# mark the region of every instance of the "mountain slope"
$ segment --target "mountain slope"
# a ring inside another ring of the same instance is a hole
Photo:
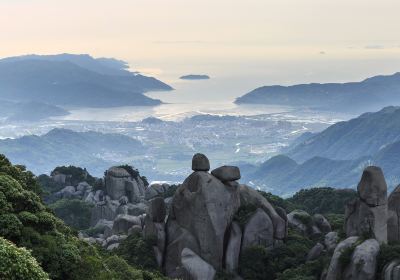
[[[317,83],[288,86],[264,86],[256,89],[236,99],[236,104],[268,104],[296,106],[308,106],[339,110],[355,110],[359,108],[369,109],[386,106],[400,101],[400,72],[389,76],[377,76],[366,79],[360,82],[338,83],[331,83],[321,84]]]
[[[30,56],[4,59],[0,61],[0,98],[17,101],[38,101],[56,105],[70,106],[103,107],[134,105],[157,105],[161,102],[148,97],[142,94],[150,90],[171,90],[171,87],[151,77],[144,76],[111,66],[118,63],[114,61],[104,60],[97,61],[89,56],[61,55],[57,56]]]
[[[366,113],[354,119],[344,122],[340,122],[329,127],[323,131],[311,137],[291,148],[287,153],[291,158],[301,162],[316,156],[324,157],[341,160],[356,159],[365,156],[370,156],[375,154],[382,148],[396,141],[400,140],[400,107],[387,107],[375,113]]]
[[[16,139],[10,139],[0,140],[0,152],[6,155],[11,160],[16,163],[25,165],[37,174],[48,173],[56,166],[67,165],[74,165],[87,167],[93,174],[100,174],[111,165],[118,163],[127,163],[123,160],[132,155],[138,155],[143,154],[144,150],[142,144],[138,141],[129,137],[118,134],[106,134],[95,132],[77,132],[65,129],[54,129],[44,135],[40,136],[26,136]]]

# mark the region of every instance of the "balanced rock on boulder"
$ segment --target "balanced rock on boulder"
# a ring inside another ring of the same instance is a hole
[[[241,177],[240,171],[238,167],[234,166],[222,166],[215,169],[211,172],[211,174],[223,182],[227,182],[239,180]]]
[[[192,159],[192,170],[195,171],[209,171],[210,169],[210,163],[208,159],[204,154],[198,153],[194,155]]]

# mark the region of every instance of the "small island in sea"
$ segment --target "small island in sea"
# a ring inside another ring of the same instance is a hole
[[[180,77],[180,79],[185,80],[204,80],[209,79],[211,78],[207,75],[190,74],[189,75],[185,75]]]

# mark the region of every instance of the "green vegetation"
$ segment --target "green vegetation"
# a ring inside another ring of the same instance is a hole
[[[255,246],[257,247],[251,247],[243,251],[240,258],[239,267],[240,273],[244,279],[255,279],[253,280],[262,279],[268,280],[276,279],[279,273],[288,269],[299,266],[305,263],[305,257],[314,244],[311,240],[293,231],[290,231],[286,242],[272,249],[267,249],[263,247]]]
[[[259,193],[265,197],[274,207],[279,207],[283,208],[287,213],[299,208],[290,201],[291,200],[281,198],[281,197],[263,191],[259,191]]]
[[[83,169],[80,167],[73,166],[69,165],[71,166],[60,166],[55,168],[52,172],[52,174],[60,173],[63,174],[71,176],[67,179],[69,185],[75,185],[79,183],[79,182],[86,181],[89,185],[93,185],[95,183],[96,179],[96,178],[90,175],[84,167]]]
[[[400,259],[400,243],[398,242],[391,242],[393,243],[386,244],[382,244],[380,248],[380,251],[377,257],[377,270],[378,272],[382,272],[385,265],[386,265],[392,261],[398,259]],[[381,278],[376,278],[379,279]]]
[[[233,220],[237,222],[240,226],[243,229],[245,225],[248,220],[253,214],[257,209],[258,208],[254,205],[250,204],[245,204],[247,205],[241,205],[238,210],[235,214]]]
[[[133,279],[161,279],[157,274],[133,267],[120,257],[111,255],[78,239],[72,230],[59,219],[53,215],[52,211],[43,204],[40,197],[41,191],[36,179],[31,172],[26,171],[24,167],[12,165],[4,156],[0,154],[0,237],[4,238],[0,243],[0,279],[68,279],[77,280],[83,279],[87,280],[126,279],[127,275]],[[68,213],[72,205],[67,202],[60,202],[59,207],[54,207],[64,213]],[[142,250],[140,256],[145,256],[151,252]],[[31,253],[17,248],[25,246]],[[86,221],[77,222],[78,227]],[[6,241],[4,239],[13,242],[15,246]]]
[[[0,279],[21,280],[42,280],[49,279],[48,275],[44,272],[36,260],[29,251],[24,248],[19,248],[9,241],[5,239],[0,237]]]
[[[127,164],[123,165],[117,166],[124,169],[130,174],[132,178],[137,178],[137,177],[141,178],[145,185],[146,186],[150,185],[149,184],[147,178],[145,176],[141,176],[138,170],[138,169],[135,168],[129,165],[125,165]]]
[[[337,189],[326,187],[322,188],[303,189],[298,192],[292,197],[286,200],[287,202],[293,204],[296,208],[304,210],[312,215],[317,213],[322,214],[344,214],[344,206],[347,202],[356,197],[356,191],[348,189]]]
[[[120,245],[116,250],[116,253],[127,261],[131,265],[142,268],[143,269],[156,271],[158,268],[156,260],[154,254],[153,250],[153,246],[156,245],[156,240],[148,238],[149,239],[144,239],[140,233],[136,233],[127,237]]]
[[[90,227],[91,209],[93,206],[90,204],[78,199],[63,199],[49,205],[49,208],[53,210],[57,217],[63,220],[66,224],[75,229],[78,230],[88,229]]]

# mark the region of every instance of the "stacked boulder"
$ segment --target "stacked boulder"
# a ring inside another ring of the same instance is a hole
[[[136,215],[144,214],[146,210],[146,206],[144,203],[145,185],[140,176],[134,177],[121,167],[112,167],[105,172],[105,191],[101,191],[93,194],[93,197],[98,196],[101,200],[95,202],[95,206],[92,211],[91,224],[92,226],[96,225],[98,221],[103,219],[108,220],[113,220],[117,218],[117,215]]]
[[[380,243],[387,243],[387,219],[387,185],[381,168],[373,166],[368,166],[363,172],[362,177],[357,187],[358,197],[346,205],[345,214],[345,230],[347,236],[367,236],[375,239]]]
[[[277,212],[264,197],[254,190],[237,182],[240,178],[240,170],[233,166],[223,166],[213,170],[210,175],[210,162],[204,154],[195,154],[192,163],[193,172],[177,190],[172,201],[168,217],[164,218],[166,211],[160,209],[166,206],[160,201],[155,202],[149,209],[145,219],[144,234],[156,237],[158,241],[154,249],[158,262],[168,277],[182,279],[213,279],[218,270],[225,269],[232,273],[237,272],[240,251],[250,246],[257,245],[272,247],[277,242],[286,237],[287,229],[286,214]],[[240,206],[250,204],[256,205],[257,209],[243,227],[233,220]]]

